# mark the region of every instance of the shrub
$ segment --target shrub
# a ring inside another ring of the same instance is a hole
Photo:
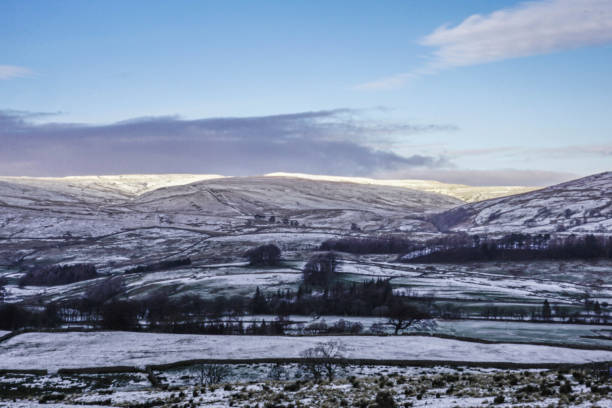
[[[294,392],[299,391],[302,385],[303,384],[299,381],[295,381],[295,382],[287,384],[284,386],[284,390],[290,392]]]
[[[505,402],[505,397],[502,395],[498,395],[494,398],[493,402],[496,404],[501,404]]]
[[[388,391],[379,391],[376,396],[376,400],[375,398],[376,404],[376,408],[394,408],[398,407],[390,392]]]
[[[564,384],[560,386],[559,391],[562,394],[570,394],[572,391],[571,384],[570,386],[569,382],[565,382]]]

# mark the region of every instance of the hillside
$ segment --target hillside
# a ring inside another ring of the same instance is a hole
[[[218,176],[114,176],[53,179],[7,178],[0,182],[0,204],[4,209],[0,217],[3,236],[56,237],[68,234],[77,237],[99,235],[131,228],[170,225],[175,227],[208,228],[219,230],[234,231],[238,218],[243,224],[258,217],[290,218],[300,223],[344,229],[350,228],[352,222],[376,222],[380,228],[397,218],[414,217],[451,208],[461,204],[459,200],[448,196],[403,188],[273,177],[214,178]]]
[[[330,182],[277,177],[213,178],[216,176],[120,176],[48,179],[15,178],[0,180],[0,239],[4,240],[0,252],[0,264],[11,265],[18,261],[53,262],[95,262],[103,268],[119,265],[128,265],[181,254],[190,249],[198,249],[199,257],[240,259],[244,247],[251,239],[249,234],[273,234],[266,239],[276,242],[287,241],[285,248],[314,247],[327,237],[319,234],[345,234],[354,229],[365,232],[436,231],[435,227],[426,220],[429,215],[455,207],[463,202],[450,196],[396,187]],[[210,237],[227,237],[225,245],[207,244]]]
[[[474,233],[611,232],[612,173],[605,173],[535,191],[468,204],[450,195],[351,179],[333,178],[329,180],[314,176],[297,176],[223,177],[211,175],[146,175],[55,178],[0,178],[0,265],[11,265],[20,260],[42,262],[95,262],[104,269],[123,265],[127,266],[188,254],[215,262],[240,259],[244,247],[257,242],[275,242],[287,250],[315,249],[325,239],[352,234],[374,234],[407,233],[414,239],[423,234],[427,236],[448,230]]]
[[[404,215],[428,212],[441,208],[450,208],[462,203],[458,199],[445,195],[398,187],[312,180],[288,177],[234,177],[202,181],[182,186],[163,188],[141,195],[132,203],[140,208],[159,209],[166,211],[218,213],[247,216],[256,214],[291,215],[296,212],[306,212],[322,210],[332,210],[370,212],[381,214],[395,215],[399,212]]]
[[[442,230],[463,231],[475,234],[520,232],[525,233],[612,233],[612,172],[605,172],[534,191],[517,195],[468,204],[444,212],[433,218],[434,223]]]
[[[130,198],[159,188],[187,184],[199,181],[222,177],[224,176],[203,174],[199,175],[189,174],[150,174],[148,175],[112,175],[90,176],[48,177],[0,177],[0,181],[20,185],[35,187],[60,193],[75,195],[82,199],[86,197],[90,198],[119,199]]]
[[[66,194],[75,195],[81,199],[85,196],[109,199],[122,199],[131,198],[160,188],[184,185],[201,181],[224,178],[220,175],[198,174],[145,174],[143,175],[111,175],[89,176],[49,177],[0,177],[0,181],[21,185],[31,186]],[[377,179],[358,177],[347,177],[303,174],[299,173],[270,173],[260,177],[271,178],[286,178],[328,182],[350,183],[366,185],[405,188],[450,196],[465,202],[474,202],[536,190],[536,187],[512,186],[474,186],[459,184],[444,183],[432,180],[390,179]]]
[[[344,182],[373,185],[399,187],[447,195],[469,203],[474,202],[532,191],[537,189],[536,187],[516,186],[474,186],[459,184],[451,184],[432,180],[404,179],[377,179],[357,177],[346,177],[302,174],[298,173],[269,173],[265,177],[288,177],[322,181]]]

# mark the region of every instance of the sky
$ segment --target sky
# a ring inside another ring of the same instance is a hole
[[[578,0],[506,1],[501,0],[373,1],[135,1],[0,1],[0,176],[50,176],[140,173],[198,173],[232,175],[254,175],[280,171],[382,178],[416,178],[477,185],[547,185],[612,169],[612,0]]]

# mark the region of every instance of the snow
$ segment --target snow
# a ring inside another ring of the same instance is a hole
[[[286,173],[278,172],[266,174],[265,177],[279,177],[300,178],[310,180],[339,182],[400,187],[448,195],[459,199],[466,202],[474,202],[499,197],[522,193],[535,190],[537,187],[509,186],[471,186],[459,184],[454,184],[444,183],[432,180],[404,179],[375,179],[359,177],[349,177],[318,175],[313,175],[298,173]]]
[[[12,401],[10,407],[13,408],[69,408],[82,407],[82,404],[74,403],[75,404],[67,403],[41,403],[34,401],[22,400],[17,401]],[[104,404],[104,405],[91,404],[87,404],[87,407],[92,408],[109,408],[109,405]]]
[[[322,342],[337,341],[343,345],[345,358],[378,359],[494,362],[531,363],[581,363],[612,360],[612,352],[600,350],[583,350],[544,346],[508,344],[485,344],[420,336],[324,336],[302,337],[274,336],[232,336],[188,335],[126,332],[67,332],[63,333],[27,333],[12,338],[0,344],[0,369],[46,369],[52,372],[62,368],[126,365],[142,367],[148,364],[160,364],[192,359],[298,358],[301,352]]]
[[[473,234],[498,234],[516,232],[535,234],[540,233],[601,233],[608,234],[612,233],[612,172],[606,172],[534,191],[465,205],[460,208],[466,215],[452,222],[452,229]],[[456,215],[458,211],[450,211]],[[449,214],[449,219],[454,218]]]
[[[85,192],[93,192],[105,197],[111,195],[119,197],[127,195],[134,196],[160,188],[189,184],[194,182],[225,177],[220,175],[204,174],[146,174],[144,175],[112,175],[90,176],[48,177],[0,177],[1,181],[69,193],[78,194]]]
[[[414,268],[408,267],[401,265],[392,266],[390,265],[383,265],[376,263],[370,263],[350,261],[344,260],[339,266],[337,272],[342,273],[380,277],[411,277],[420,276],[422,273],[414,271]]]
[[[438,334],[444,334],[462,337],[472,337],[494,341],[529,342],[568,344],[603,345],[608,347],[612,344],[610,340],[600,339],[591,337],[604,335],[609,336],[612,331],[612,326],[600,325],[568,324],[517,322],[484,320],[473,321],[454,321],[436,320],[436,325],[432,327],[432,332]]]

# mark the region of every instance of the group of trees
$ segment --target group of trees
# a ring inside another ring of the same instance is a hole
[[[0,305],[0,329],[11,330],[22,327],[51,327],[58,324],[82,324],[108,329],[135,330],[144,328],[155,331],[183,333],[230,334],[283,334],[288,324],[287,315],[310,315],[367,316],[384,317],[396,335],[417,321],[435,316],[455,318],[464,316],[461,309],[434,305],[432,297],[417,296],[395,293],[389,280],[381,279],[350,283],[335,278],[339,260],[335,251],[316,252],[306,263],[303,269],[303,283],[297,291],[291,290],[265,292],[257,288],[252,296],[219,297],[206,299],[195,296],[172,297],[166,291],[158,291],[147,297],[136,300],[125,297],[126,287],[123,276],[117,275],[95,281],[87,287],[83,297],[43,306]],[[476,235],[456,234],[418,244],[399,237],[351,238],[324,242],[322,248],[356,252],[408,250],[419,254],[408,261],[429,262],[504,259],[517,256],[546,257],[583,257],[588,259],[612,255],[612,239],[594,236],[553,238],[547,235],[512,234],[496,240],[484,239]],[[92,264],[72,265],[61,265],[29,271],[19,282],[42,285],[63,284],[100,277]],[[276,245],[262,245],[245,252],[251,266],[272,266],[280,264],[281,250]],[[330,327],[320,322],[302,329],[306,334],[360,333],[363,329],[362,325],[341,321]],[[545,302],[540,310],[530,312],[533,321],[548,321],[565,316],[566,312]],[[131,268],[132,273],[153,271],[191,264],[189,257]],[[530,311],[506,311],[494,305],[483,310],[482,316],[487,318],[526,318]],[[245,322],[239,317],[249,315],[278,315],[276,320]],[[596,316],[607,316],[598,302],[584,303],[590,306]],[[3,286],[6,282],[0,281],[0,301],[4,295]],[[576,322],[580,318],[579,314],[572,317]]]
[[[0,304],[0,330],[6,330],[11,331],[27,327],[40,327],[51,328],[56,327],[61,324],[61,320],[58,314],[58,309],[56,304],[50,304],[40,308],[28,308],[21,305],[10,303]]]
[[[424,241],[416,241],[400,236],[395,235],[360,238],[352,237],[325,241],[321,245],[322,250],[332,250],[358,254],[377,253],[397,254],[401,255],[401,259],[408,262],[459,262],[507,260],[568,259],[581,259],[612,258],[612,237],[589,235],[581,236],[573,235],[552,237],[548,234],[510,234],[497,239],[459,233],[455,233]]]
[[[93,264],[84,264],[62,265],[56,265],[43,268],[32,269],[19,279],[19,286],[33,285],[38,286],[46,286],[63,285],[86,280],[93,279],[99,277],[96,268]]]
[[[245,254],[249,261],[250,266],[276,266],[280,263],[281,251],[276,245],[270,244],[262,245],[248,250]]]
[[[326,253],[316,254],[309,259],[304,267],[303,272],[304,283],[307,285],[324,286],[328,286],[334,277],[338,263],[338,256],[333,252],[324,252]]]
[[[191,265],[191,259],[187,257],[174,260],[166,260],[150,264],[144,265],[139,266],[127,269],[124,273],[126,274],[141,273],[152,272],[166,270],[182,266],[186,266]]]
[[[405,312],[408,316],[408,322],[412,316],[417,319],[429,317],[430,299],[417,297],[398,295],[394,293],[388,280],[379,279],[355,283],[335,282],[329,286],[317,287],[302,285],[297,292],[289,291],[279,291],[265,294],[261,291],[257,290],[251,302],[251,311],[255,314],[271,314],[284,316],[293,314],[300,315],[319,315],[362,316],[390,317],[392,312],[398,314]]]
[[[325,240],[319,248],[324,251],[335,251],[359,254],[369,254],[373,253],[388,254],[397,254],[407,252],[418,246],[418,243],[404,237],[396,235],[391,235],[387,236],[369,237],[365,238],[349,237],[338,239]]]
[[[572,235],[553,238],[546,234],[531,235],[527,234],[511,234],[496,240],[487,240],[481,239],[477,236],[472,236],[472,243],[467,245],[461,245],[426,247],[427,251],[416,256],[405,257],[401,258],[408,262],[434,262],[453,263],[483,261],[517,261],[555,259],[585,259],[612,258],[612,237],[607,237],[591,235],[581,236]]]
[[[258,288],[251,297],[237,296],[208,299],[190,295],[174,298],[161,291],[142,299],[125,299],[117,296],[125,291],[124,283],[121,277],[111,277],[101,281],[87,290],[84,297],[50,304],[43,308],[17,305],[2,305],[0,312],[1,330],[12,330],[23,327],[52,327],[59,324],[97,327],[106,329],[125,330],[135,330],[144,329],[163,332],[215,334],[283,334],[290,323],[286,317],[292,314],[303,315],[326,315],[387,317],[397,333],[409,326],[412,321],[429,317],[429,304],[424,299],[395,295],[388,280],[375,280],[359,283],[346,284],[338,282],[326,287],[314,287],[303,285],[297,292],[289,290],[265,293]],[[341,320],[329,326],[322,322],[302,328],[302,333],[319,334],[358,333],[364,329],[361,324]],[[262,314],[277,316],[274,320],[244,322],[242,316]]]

